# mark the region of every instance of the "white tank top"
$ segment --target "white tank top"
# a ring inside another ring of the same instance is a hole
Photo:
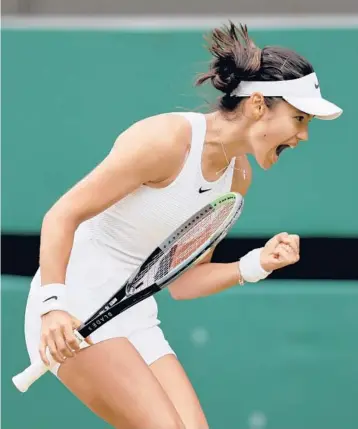
[[[182,115],[191,123],[192,133],[190,149],[182,169],[174,181],[165,188],[152,188],[144,185],[98,215],[81,224],[76,232],[66,273],[66,283],[68,287],[69,309],[80,319],[86,318],[119,289],[133,272],[168,235],[198,210],[221,194],[230,191],[235,163],[234,157],[222,176],[217,181],[209,182],[203,178],[201,166],[203,148],[206,132],[206,120],[204,114],[191,113],[172,113]],[[127,311],[122,316],[139,320],[157,314],[157,307],[154,297],[150,297]],[[32,282],[31,293],[41,286],[40,270],[38,270]]]
[[[234,157],[222,176],[217,181],[209,182],[204,179],[201,166],[204,141],[206,133],[206,120],[204,114],[189,112],[191,113],[174,113],[182,115],[190,122],[192,130],[191,146],[183,168],[174,181],[165,188],[154,188],[144,185],[98,215],[83,223],[78,231],[78,237],[85,235],[104,249],[118,264],[118,268],[130,274],[142,263],[155,247],[159,244],[175,229],[198,210],[221,194],[230,191],[235,163]]]

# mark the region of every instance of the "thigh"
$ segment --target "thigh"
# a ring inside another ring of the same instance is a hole
[[[67,360],[59,369],[58,376],[63,383],[86,405],[95,413],[115,428],[128,429],[183,429],[184,425],[171,401],[158,381],[132,344],[125,338],[117,338],[101,342],[81,351],[76,357]]]
[[[162,357],[151,364],[150,367],[153,373],[174,405],[183,422],[186,429],[208,429],[208,424],[198,398],[182,366],[175,355],[171,354]]]

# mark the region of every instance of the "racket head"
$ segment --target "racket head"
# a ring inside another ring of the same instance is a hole
[[[208,204],[198,211],[173,232],[170,236],[159,245],[133,275],[127,281],[125,287],[127,296],[133,295],[139,291],[154,284],[161,287],[167,286],[169,281],[172,281],[186,270],[203,258],[206,253],[223,239],[241,214],[244,203],[243,197],[239,193],[229,192],[220,196]]]

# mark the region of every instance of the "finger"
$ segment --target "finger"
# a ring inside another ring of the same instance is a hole
[[[295,234],[291,235],[292,240],[295,245],[298,252],[299,252],[300,248],[300,239],[299,235]]]
[[[282,247],[290,254],[295,254],[297,253],[297,249],[295,248],[295,244],[291,242],[288,244],[282,244]]]
[[[279,262],[285,265],[289,265],[294,263],[298,261],[299,259],[299,255],[289,246],[285,245],[281,245],[278,249],[277,253]]]
[[[51,355],[55,361],[59,363],[63,363],[65,359],[61,355],[57,349],[56,344],[56,343],[53,337],[54,335],[47,337],[47,346]]]
[[[73,318],[73,325],[74,329],[76,329],[82,325],[82,322],[81,321],[74,317]],[[94,345],[94,344],[91,338],[89,337],[88,337],[84,340],[90,345]]]
[[[266,243],[264,247],[270,251],[272,252],[282,241],[283,239],[284,241],[287,236],[288,238],[288,234],[285,232],[278,234],[273,237]]]
[[[94,345],[94,343],[91,338],[92,337],[88,337],[84,340],[90,345]]]
[[[76,318],[74,316],[73,319],[73,325],[74,329],[75,329],[79,328],[82,324],[82,322]],[[94,344],[91,338],[89,337],[88,336],[85,340],[89,345],[93,345]]]
[[[290,235],[289,236],[289,245],[294,248],[297,252],[299,252],[300,246],[300,239],[298,235],[294,234]]]
[[[66,342],[68,345],[75,353],[79,351],[80,349],[79,343],[71,327],[72,326],[66,325],[64,328],[64,335]]]
[[[290,235],[290,243],[287,245],[292,249],[293,249],[295,253],[300,254],[300,244],[298,235]]]
[[[288,235],[288,237],[287,238],[283,238],[281,242],[278,246],[283,245],[288,246],[293,249],[296,253],[299,253],[299,239],[297,235]]]
[[[78,319],[74,317],[72,317],[72,325],[74,329],[76,329],[81,326],[82,322]]]
[[[277,235],[277,239],[278,243],[290,244],[290,235],[286,232],[284,232]]]
[[[65,339],[64,332],[64,326],[59,333],[54,337],[55,344],[58,351],[62,357],[66,357],[69,358],[74,356],[75,354],[67,343]]]
[[[297,253],[299,252],[299,250],[296,243],[293,239],[290,239],[288,243],[280,243],[283,244],[281,245],[286,247],[286,250],[291,251]]]
[[[299,257],[299,251],[295,248],[295,244],[288,244],[280,243],[275,250],[275,254],[276,254],[279,260],[284,255],[290,259],[289,263],[294,263],[290,261],[292,260],[296,263]]]
[[[46,366],[49,366],[50,364],[50,362],[47,357],[46,353],[47,343],[45,337],[42,337],[41,340],[39,348],[39,351],[41,359]]]
[[[284,253],[287,254],[293,252],[293,250],[291,246],[287,244],[283,243],[280,243],[275,249],[274,254],[278,257],[282,256]]]

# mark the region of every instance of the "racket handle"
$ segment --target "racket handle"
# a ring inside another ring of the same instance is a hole
[[[33,363],[22,372],[14,376],[12,380],[16,388],[21,392],[26,392],[31,385],[43,375],[48,371],[52,369],[57,363],[48,352],[47,356],[50,362],[49,366],[45,365],[42,360],[38,360]],[[79,339],[80,335],[75,330],[75,333],[79,341],[80,350],[86,348],[90,345],[85,341]]]
[[[40,360],[32,364],[22,372],[13,377],[12,380],[16,388],[21,392],[26,392],[31,385],[39,378],[49,370],[51,369],[51,363],[49,367],[44,365],[44,363]]]

